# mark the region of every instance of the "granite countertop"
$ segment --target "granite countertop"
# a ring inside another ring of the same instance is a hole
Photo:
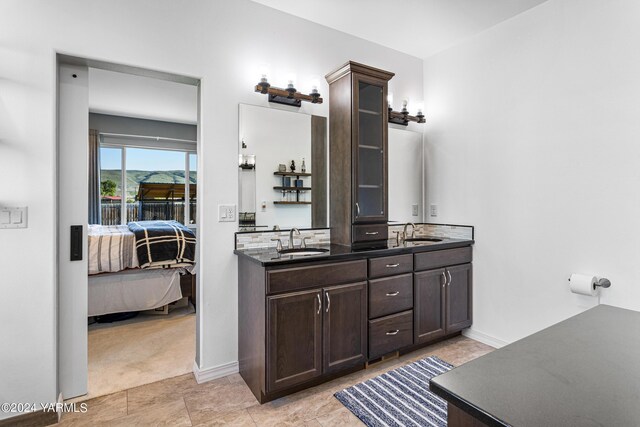
[[[623,426],[640,425],[640,316],[640,312],[600,305],[465,364],[433,379],[429,388],[436,394],[490,426]]]
[[[265,248],[234,250],[235,255],[243,256],[264,266],[270,266],[299,263],[314,261],[353,260],[367,258],[373,256],[387,256],[455,248],[472,245],[475,240],[463,239],[457,239],[437,237],[443,241],[437,242],[424,242],[416,243],[406,242],[397,247],[395,239],[389,240],[387,246],[375,249],[365,249],[355,250],[348,246],[336,245],[309,245],[309,249],[314,248],[321,248],[329,250],[320,254],[300,256],[279,254],[275,247]]]

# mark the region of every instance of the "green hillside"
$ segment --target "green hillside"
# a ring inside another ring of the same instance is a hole
[[[185,170],[158,171],[127,170],[127,201],[134,201],[138,188],[138,184],[143,182],[150,183],[185,183]],[[110,180],[116,183],[117,187],[116,194],[121,194],[121,170],[101,170],[100,181]],[[196,171],[190,171],[190,183],[195,184],[197,173]]]

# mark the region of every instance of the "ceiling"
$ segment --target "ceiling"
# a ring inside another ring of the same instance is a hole
[[[546,1],[547,0],[406,0],[402,1],[368,0],[255,0],[253,1],[311,21],[379,44],[420,58],[425,58],[459,43],[495,25]]]

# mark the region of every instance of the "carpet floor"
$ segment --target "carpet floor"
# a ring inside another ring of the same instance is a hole
[[[435,356],[430,356],[407,365],[390,371],[335,393],[335,397],[358,418],[368,426],[434,426],[443,427],[447,426],[447,406],[446,402],[429,391],[429,381],[436,376],[451,370],[453,366]]]
[[[149,315],[141,314],[134,318],[125,321],[108,324],[94,324],[89,326],[88,343],[88,394],[82,397],[82,400],[105,395],[188,373],[192,371],[195,358],[196,318],[193,306],[177,308],[167,315]]]

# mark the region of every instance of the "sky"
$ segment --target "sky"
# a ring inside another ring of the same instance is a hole
[[[152,171],[175,170],[184,170],[185,165],[183,152],[133,148],[127,148],[127,170],[145,170]],[[118,148],[101,148],[100,157],[101,169],[121,169],[121,150]],[[196,154],[190,155],[190,170],[193,171],[197,170]]]

